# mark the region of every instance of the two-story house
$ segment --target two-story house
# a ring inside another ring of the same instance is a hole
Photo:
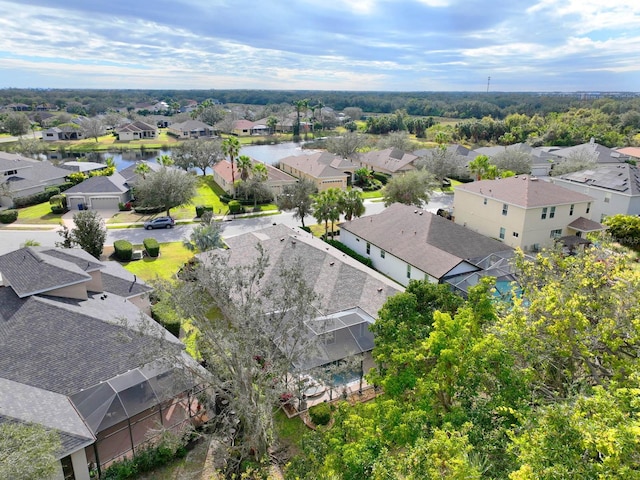
[[[455,222],[482,234],[499,240],[513,248],[520,248],[526,251],[536,251],[544,247],[549,247],[558,239],[565,236],[578,236],[603,229],[603,225],[591,220],[594,199],[590,196],[573,191],[529,175],[522,175],[513,177],[494,180],[483,180],[455,186],[454,215]]]

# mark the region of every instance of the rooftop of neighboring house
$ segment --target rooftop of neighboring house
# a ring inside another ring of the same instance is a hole
[[[562,159],[568,159],[574,156],[592,156],[597,163],[611,163],[624,162],[629,157],[618,150],[616,150],[606,147],[595,142],[593,137],[590,142],[574,146],[561,148],[556,148],[550,151],[551,154]]]
[[[592,197],[565,188],[529,175],[518,175],[516,176],[493,180],[481,180],[455,186],[454,191],[463,191],[524,208],[531,208],[593,201]]]
[[[95,170],[101,170],[107,167],[102,163],[86,161],[70,161],[62,163],[61,168],[67,169],[76,172],[87,172]]]
[[[182,122],[178,123],[174,123],[169,126],[169,129],[173,130],[188,131],[211,130],[213,129],[213,127],[201,121],[197,120],[189,120]]]
[[[597,187],[628,195],[640,195],[640,168],[631,164],[623,163],[618,164],[612,164],[600,165],[593,169],[583,170],[562,175],[558,177],[554,177],[553,182],[557,179],[568,182],[589,186]]]
[[[632,157],[636,159],[640,159],[640,147],[623,147],[625,148],[621,148],[617,149],[617,152],[627,156]]]
[[[119,171],[118,173],[126,180],[127,184],[132,185],[138,181],[140,174],[136,172],[136,168],[141,164],[146,164],[149,168],[150,172],[159,171],[163,166],[156,162],[146,161],[139,161]]]
[[[68,170],[55,166],[50,162],[31,159],[15,154],[0,152],[0,183],[11,182],[11,187],[14,191],[18,191],[40,185],[51,180],[61,179],[62,180],[69,174]]]
[[[417,155],[402,150],[397,148],[388,148],[383,150],[374,150],[359,154],[358,159],[362,162],[367,164],[374,170],[383,169],[392,173],[411,169],[413,162],[419,158]]]
[[[115,193],[117,194],[127,192],[130,188],[125,178],[119,173],[114,173],[109,176],[97,176],[91,177],[72,187],[65,191],[65,195],[74,194],[101,193]]]
[[[304,279],[321,299],[321,308],[319,314],[327,315],[358,307],[374,318],[388,297],[403,291],[403,287],[338,250],[321,240],[306,232],[279,224],[253,232],[231,237],[226,240],[228,249],[198,255],[204,260],[210,255],[223,255],[227,259],[229,267],[248,264],[257,258],[259,244],[263,248],[269,259],[269,264],[261,283],[265,285],[278,281],[277,276],[281,267],[300,263],[304,265]]]
[[[157,131],[157,126],[153,125],[140,121],[135,121],[116,128],[117,133],[130,132]]]
[[[60,433],[63,447],[59,458],[93,442],[97,433],[149,407],[148,402],[163,401],[185,388],[185,377],[177,376],[176,363],[158,364],[158,349],[184,359],[183,344],[126,299],[148,293],[151,289],[115,262],[100,262],[82,250],[45,247],[27,247],[0,256],[0,422],[11,421],[41,424]],[[86,298],[73,298],[65,293],[77,293],[79,288],[85,288]],[[144,399],[133,394],[133,390],[142,392]]]
[[[379,214],[363,217],[341,224],[341,230],[346,230],[385,251],[438,279],[442,277],[463,261],[511,249],[501,242],[484,236],[445,218],[412,206],[396,203],[391,205]]]
[[[235,162],[233,169],[233,177],[232,179],[231,167],[231,163],[225,159],[215,164],[213,169],[217,175],[224,179],[227,183],[231,183],[233,179],[237,180],[240,179],[240,173]],[[268,182],[289,182],[293,183],[297,182],[296,178],[269,164],[263,163],[251,158],[253,164],[261,163],[266,167],[268,175]]]
[[[289,166],[316,178],[345,177],[345,169],[357,169],[357,166],[350,161],[327,152],[318,152],[311,155],[290,156],[279,160],[279,164]]]

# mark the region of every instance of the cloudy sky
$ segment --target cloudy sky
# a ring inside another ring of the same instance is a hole
[[[490,91],[640,91],[640,0],[168,0],[0,0],[0,87],[60,88],[247,89],[421,91],[486,91],[490,76]]]

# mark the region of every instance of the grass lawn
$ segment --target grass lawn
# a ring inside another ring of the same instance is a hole
[[[362,198],[365,199],[372,199],[381,198],[383,197],[382,193],[382,189],[378,189],[380,190],[365,192],[361,192]]]
[[[301,440],[304,434],[310,431],[305,425],[300,418],[296,417],[290,419],[281,409],[275,414],[275,426],[277,435],[279,439],[283,444],[291,449],[291,453],[298,454],[300,451]]]
[[[49,224],[56,225],[60,223],[61,221],[62,214],[53,214],[51,211],[51,206],[48,201],[35,205],[18,209],[18,218],[15,224]]]
[[[123,265],[127,270],[143,279],[145,281],[149,281],[157,278],[166,279],[170,279],[195,253],[185,248],[182,242],[160,243],[160,254],[158,258],[145,257],[141,260],[124,263]],[[136,249],[142,249],[142,245],[133,247]],[[152,232],[150,232],[150,237],[152,236]]]

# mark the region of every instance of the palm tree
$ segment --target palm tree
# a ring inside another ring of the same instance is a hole
[[[476,180],[482,180],[483,176],[485,176],[490,166],[490,160],[488,156],[484,155],[479,155],[468,164],[469,171],[476,176]]]
[[[248,179],[253,168],[253,163],[250,157],[242,155],[237,158],[237,167],[240,174],[241,181],[245,181]]]
[[[170,156],[165,154],[157,158],[157,163],[161,165],[166,167],[174,165],[174,161],[173,160]]]
[[[341,211],[340,204],[341,191],[336,188],[330,188],[314,196],[314,202],[312,206],[314,218],[320,223],[324,222],[325,226],[325,238],[328,238],[328,223],[331,222],[331,230],[333,235],[335,221],[339,220]]]
[[[222,147],[223,153],[229,157],[231,165],[232,182],[235,186],[234,161],[238,155],[241,147],[239,140],[235,137],[232,136],[225,139],[222,143]],[[234,186],[234,199],[236,195]]]
[[[309,103],[308,99],[293,101],[296,108],[297,118],[293,134],[294,138],[298,137],[299,139],[300,133],[300,115],[303,108],[305,112],[308,107]]]
[[[365,208],[362,195],[359,191],[352,189],[345,192],[341,192],[339,205],[341,211],[345,216],[345,220],[349,221],[353,218],[362,216],[365,212]]]
[[[148,164],[144,162],[141,162],[136,165],[134,172],[135,173],[142,176],[142,178],[146,178],[146,174],[150,172],[152,170],[151,169]]]
[[[278,120],[275,116],[271,115],[267,119],[266,123],[270,130],[270,134],[274,134],[277,126]]]
[[[253,194],[254,200],[254,208],[257,207],[257,203],[258,197],[257,193],[260,189],[262,183],[268,181],[268,171],[266,165],[258,162],[253,165],[251,173],[253,178],[253,182],[255,182],[254,190]]]

